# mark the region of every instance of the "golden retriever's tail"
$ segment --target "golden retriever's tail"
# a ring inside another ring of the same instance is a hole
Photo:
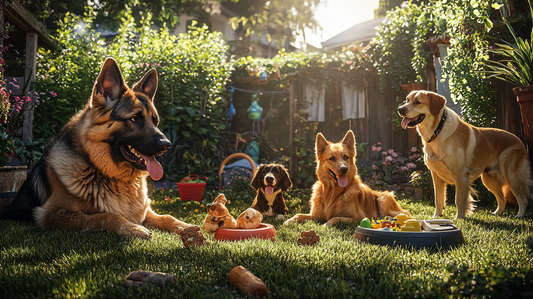
[[[474,199],[474,196],[477,200],[478,196],[478,191],[471,186],[469,188],[469,194],[467,199],[466,208],[466,212],[464,212],[468,215],[473,213],[477,206],[474,204],[479,201]]]
[[[529,179],[527,179],[527,186],[529,191],[530,197],[528,199],[528,205],[529,207],[533,207],[533,180]]]
[[[408,210],[403,210],[396,200],[393,192],[385,191],[382,192],[374,191],[378,197],[376,199],[378,203],[379,212],[379,216],[391,216],[393,217],[401,213],[410,215]]]

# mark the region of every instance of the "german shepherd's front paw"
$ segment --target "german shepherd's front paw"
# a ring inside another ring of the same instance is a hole
[[[151,237],[152,233],[150,230],[143,226],[134,224],[132,223],[133,224],[128,224],[122,225],[122,226],[119,231],[118,234],[125,237],[135,237],[144,239],[148,239]]]

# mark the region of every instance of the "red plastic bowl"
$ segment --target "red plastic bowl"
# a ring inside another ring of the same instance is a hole
[[[275,231],[274,227],[270,224],[261,223],[258,228],[254,229],[223,229],[221,228],[216,231],[214,238],[219,241],[237,241],[249,239],[254,238],[269,239],[273,241],[275,240],[276,231]]]

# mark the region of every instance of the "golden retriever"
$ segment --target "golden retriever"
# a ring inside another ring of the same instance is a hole
[[[340,143],[329,143],[320,132],[317,136],[315,148],[316,152],[317,172],[318,181],[314,184],[312,197],[310,201],[311,209],[310,214],[297,214],[284,223],[288,224],[311,219],[326,221],[325,227],[341,222],[360,222],[364,217],[373,218],[384,216],[395,216],[401,213],[409,213],[401,208],[394,197],[394,193],[386,191],[381,192],[373,190],[362,182],[355,163],[356,159],[355,138],[353,133],[350,129]]]
[[[446,201],[446,185],[453,184],[456,188],[456,194],[455,201],[457,210],[456,219],[460,219],[473,212],[474,208],[472,195],[477,195],[471,185],[480,175],[484,184],[496,197],[498,206],[493,214],[500,214],[504,211],[506,202],[513,202],[517,200],[519,206],[518,217],[524,217],[528,201],[532,201],[528,188],[533,185],[530,176],[530,164],[526,148],[519,138],[504,130],[493,128],[479,128],[466,123],[452,110],[446,107],[446,99],[437,93],[426,91],[413,91],[408,95],[404,104],[397,109],[399,114],[402,118],[402,128],[415,127],[422,139],[424,146],[424,160],[432,174],[435,192],[435,201],[436,209],[433,217],[441,217]]]

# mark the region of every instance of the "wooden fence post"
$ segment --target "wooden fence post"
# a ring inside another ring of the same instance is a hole
[[[32,103],[24,110],[23,131],[23,141],[26,142],[31,139],[33,139],[33,132],[32,128],[33,124],[35,106],[33,102],[35,98],[34,91],[35,91],[34,86],[36,79],[36,67],[37,47],[38,37],[36,33],[32,33],[28,32],[26,35],[25,77],[24,96],[28,96],[32,98]]]

